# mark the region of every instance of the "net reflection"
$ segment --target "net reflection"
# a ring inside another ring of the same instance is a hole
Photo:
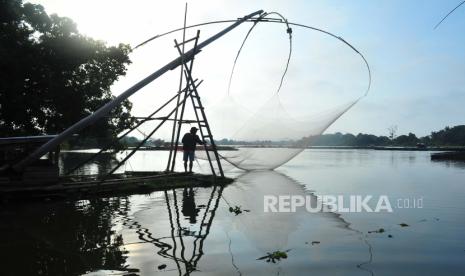
[[[283,196],[288,195],[305,197],[310,201],[313,208],[319,199],[314,193],[310,191],[303,185],[286,175],[275,171],[266,171],[252,171],[239,176],[233,185],[227,187],[223,195],[229,206],[238,206],[251,212],[230,217],[229,223],[223,222],[222,225],[230,242],[229,249],[232,261],[231,265],[239,274],[262,275],[284,274],[299,275],[299,271],[292,267],[285,268],[281,264],[265,266],[258,269],[250,267],[249,262],[235,252],[244,252],[243,248],[236,246],[245,238],[248,247],[257,253],[252,256],[255,260],[272,252],[290,252],[290,256],[283,264],[297,264],[308,263],[304,256],[308,254],[305,243],[311,244],[315,237],[333,236],[335,232],[338,237],[354,236],[355,242],[365,253],[358,259],[354,260],[352,266],[347,269],[364,270],[373,275],[372,271],[368,268],[373,259],[371,245],[361,232],[356,229],[338,213],[328,211],[327,206],[322,205],[322,212],[308,213],[305,208],[297,208],[295,212],[264,212],[264,196]],[[325,227],[329,223],[341,231]]]
[[[246,173],[237,178],[235,184],[227,188],[224,195],[230,205],[237,205],[250,210],[250,214],[232,217],[231,223],[234,228],[244,233],[257,248],[264,252],[270,252],[270,250],[284,250],[288,245],[288,237],[299,228],[304,221],[306,225],[317,225],[316,222],[322,218],[328,218],[337,223],[338,227],[349,229],[349,224],[339,214],[332,212],[325,212],[309,213],[303,208],[297,208],[295,212],[264,212],[264,196],[284,196],[289,195],[306,197],[311,203],[311,207],[314,208],[319,199],[318,197],[306,189],[304,185],[284,174],[274,171],[266,171],[254,171]],[[313,219],[316,223],[311,223]]]

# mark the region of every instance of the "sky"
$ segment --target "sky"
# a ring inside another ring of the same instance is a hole
[[[321,28],[340,36],[353,45],[367,58],[372,71],[372,84],[370,93],[334,123],[325,133],[343,132],[387,135],[389,126],[397,125],[399,135],[412,132],[420,136],[428,135],[431,131],[464,123],[465,107],[465,7],[461,7],[435,30],[433,28],[440,19],[458,4],[460,0],[408,0],[375,1],[371,0],[343,1],[338,0],[316,1],[249,1],[216,0],[212,1],[188,1],[187,25],[214,20],[235,19],[258,10],[279,12],[290,21]],[[225,111],[224,101],[228,101],[227,86],[234,57],[250,24],[238,28],[204,49],[195,61],[194,75],[205,82],[198,88],[207,107],[220,113],[211,112],[214,121],[223,115],[222,119],[215,121],[218,131],[216,137],[221,138],[231,135],[223,129],[237,130],[246,118],[244,110],[254,111],[276,91],[287,57],[289,45],[284,26],[272,24],[258,26],[247,43],[239,59],[230,91],[240,107]],[[352,50],[336,40],[316,32],[293,28],[293,51],[289,68],[280,96],[285,109],[293,118],[307,117],[325,110],[330,111],[363,95],[367,84],[367,72],[362,61]],[[49,14],[54,13],[71,18],[76,22],[81,33],[111,44],[126,43],[133,46],[157,34],[182,26],[186,1],[117,0],[35,0],[30,2],[43,5]],[[178,33],[134,50],[128,72],[113,85],[112,91],[116,96],[178,55],[173,45],[174,38],[182,41],[182,34]],[[134,103],[133,114],[140,117],[151,112],[178,89],[179,71],[172,71],[129,98]],[[200,28],[202,40],[226,27],[225,24]],[[187,32],[187,37],[192,37],[197,28]],[[151,130],[148,125],[143,132]]]

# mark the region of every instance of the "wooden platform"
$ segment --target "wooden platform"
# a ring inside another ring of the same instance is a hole
[[[109,196],[117,196],[152,192],[174,188],[191,187],[207,187],[215,185],[226,185],[232,182],[234,179],[226,178],[220,178],[209,175],[178,173],[150,172],[133,172],[115,176],[114,178],[103,181],[95,179],[95,176],[73,177],[61,178],[59,183],[45,186],[30,186],[12,182],[7,185],[0,185],[0,198],[3,202],[12,199],[23,198],[27,199],[36,198],[48,198],[65,197],[82,198],[90,195]]]

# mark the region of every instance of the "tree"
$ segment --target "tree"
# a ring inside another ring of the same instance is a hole
[[[378,137],[374,135],[369,134],[365,134],[359,133],[356,137],[356,145],[359,146],[372,146],[376,145]]]
[[[458,126],[450,127],[446,127],[442,130],[436,132],[432,132],[431,137],[431,143],[435,145],[444,146],[444,145],[449,146],[464,146],[465,144],[465,125],[456,125]]]
[[[394,141],[396,145],[401,146],[415,146],[416,144],[420,142],[420,141],[416,136],[415,134],[411,133],[407,134],[409,135],[401,135],[397,137]]]
[[[388,136],[391,141],[393,141],[396,137],[397,129],[398,129],[397,125],[393,125],[388,128]]]
[[[3,79],[0,83],[0,132],[3,136],[49,134],[59,133],[82,118],[90,114],[101,106],[113,99],[109,88],[120,76],[125,75],[126,65],[130,63],[129,55],[130,49],[129,45],[108,46],[103,42],[85,36],[79,33],[76,25],[71,19],[54,15],[49,16],[41,5],[23,4],[21,0],[0,0],[0,75]],[[114,110],[109,117],[84,130],[96,137],[113,137],[118,133],[132,125],[133,121],[130,116],[131,104],[128,100]]]

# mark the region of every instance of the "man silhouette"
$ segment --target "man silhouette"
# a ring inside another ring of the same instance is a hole
[[[206,142],[201,141],[199,137],[196,133],[198,129],[196,127],[192,127],[189,132],[184,135],[182,139],[184,154],[183,152],[183,157],[185,172],[187,172],[187,162],[189,159],[189,172],[192,172],[193,163],[195,156],[196,145],[199,144],[203,145]]]

